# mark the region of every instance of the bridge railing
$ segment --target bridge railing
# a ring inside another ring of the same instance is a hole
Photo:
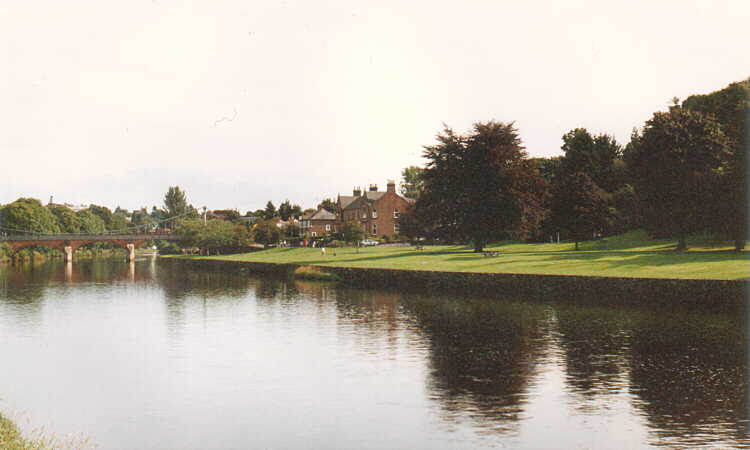
[[[110,234],[106,233],[96,234],[72,233],[50,234],[39,234],[5,235],[0,232],[0,241],[45,241],[68,240],[100,240],[104,241],[111,240],[182,240],[185,236],[169,233],[142,233],[120,234]]]

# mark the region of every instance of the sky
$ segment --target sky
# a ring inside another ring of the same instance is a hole
[[[187,192],[188,201],[199,208],[253,210],[288,199],[309,209],[325,198],[351,194],[352,187],[376,184],[384,191],[387,179],[399,181],[402,168],[423,164],[422,151],[446,125],[463,134],[479,121],[514,122],[530,156],[558,156],[563,133],[578,127],[615,136],[621,144],[656,111],[667,109],[672,98],[711,92],[750,76],[749,1],[485,1],[179,1],[165,0],[3,2],[0,29],[0,204],[22,197],[132,209],[162,205],[168,187],[177,185]]]

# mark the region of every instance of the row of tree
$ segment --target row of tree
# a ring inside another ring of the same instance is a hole
[[[599,235],[607,235],[642,227],[655,236],[677,238],[679,250],[687,247],[687,236],[701,231],[731,238],[738,250],[744,248],[747,235],[747,188],[746,169],[750,79],[709,94],[692,96],[680,103],[676,98],[668,111],[654,113],[641,129],[634,130],[629,143],[623,148],[609,134],[594,135],[580,127],[563,135],[562,156],[550,158],[528,158],[514,124],[497,122],[476,123],[470,133],[462,135],[447,127],[439,134],[435,145],[425,147],[423,155],[427,160],[425,168],[409,167],[403,171],[402,194],[417,200],[410,212],[401,216],[402,233],[452,241],[471,241],[479,252],[489,241],[510,238],[541,240],[558,233],[577,242]]]

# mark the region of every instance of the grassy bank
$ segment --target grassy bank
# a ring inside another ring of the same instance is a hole
[[[178,258],[319,265],[326,266],[462,272],[568,275],[651,278],[739,280],[750,278],[750,265],[747,251],[735,253],[729,243],[694,239],[688,252],[674,252],[675,242],[670,240],[652,240],[643,232],[632,232],[602,240],[581,243],[580,251],[575,251],[573,243],[549,244],[532,244],[509,242],[490,245],[487,250],[499,251],[499,256],[485,256],[475,253],[468,246],[428,246],[419,252],[412,247],[380,247],[327,249],[327,255],[322,255],[320,249],[308,248],[280,248],[245,254],[202,257],[194,256],[174,256]]]

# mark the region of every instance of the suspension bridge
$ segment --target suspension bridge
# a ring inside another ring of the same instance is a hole
[[[135,249],[146,242],[159,240],[178,241],[187,239],[187,236],[180,235],[167,230],[158,231],[158,226],[164,223],[169,223],[187,214],[183,214],[149,224],[133,226],[120,230],[114,230],[103,232],[81,233],[40,233],[32,230],[28,230],[4,227],[0,225],[0,243],[6,243],[14,253],[26,247],[43,246],[59,249],[63,252],[66,262],[72,261],[74,252],[82,246],[94,243],[108,243],[127,250],[127,259],[132,262],[135,258]]]

